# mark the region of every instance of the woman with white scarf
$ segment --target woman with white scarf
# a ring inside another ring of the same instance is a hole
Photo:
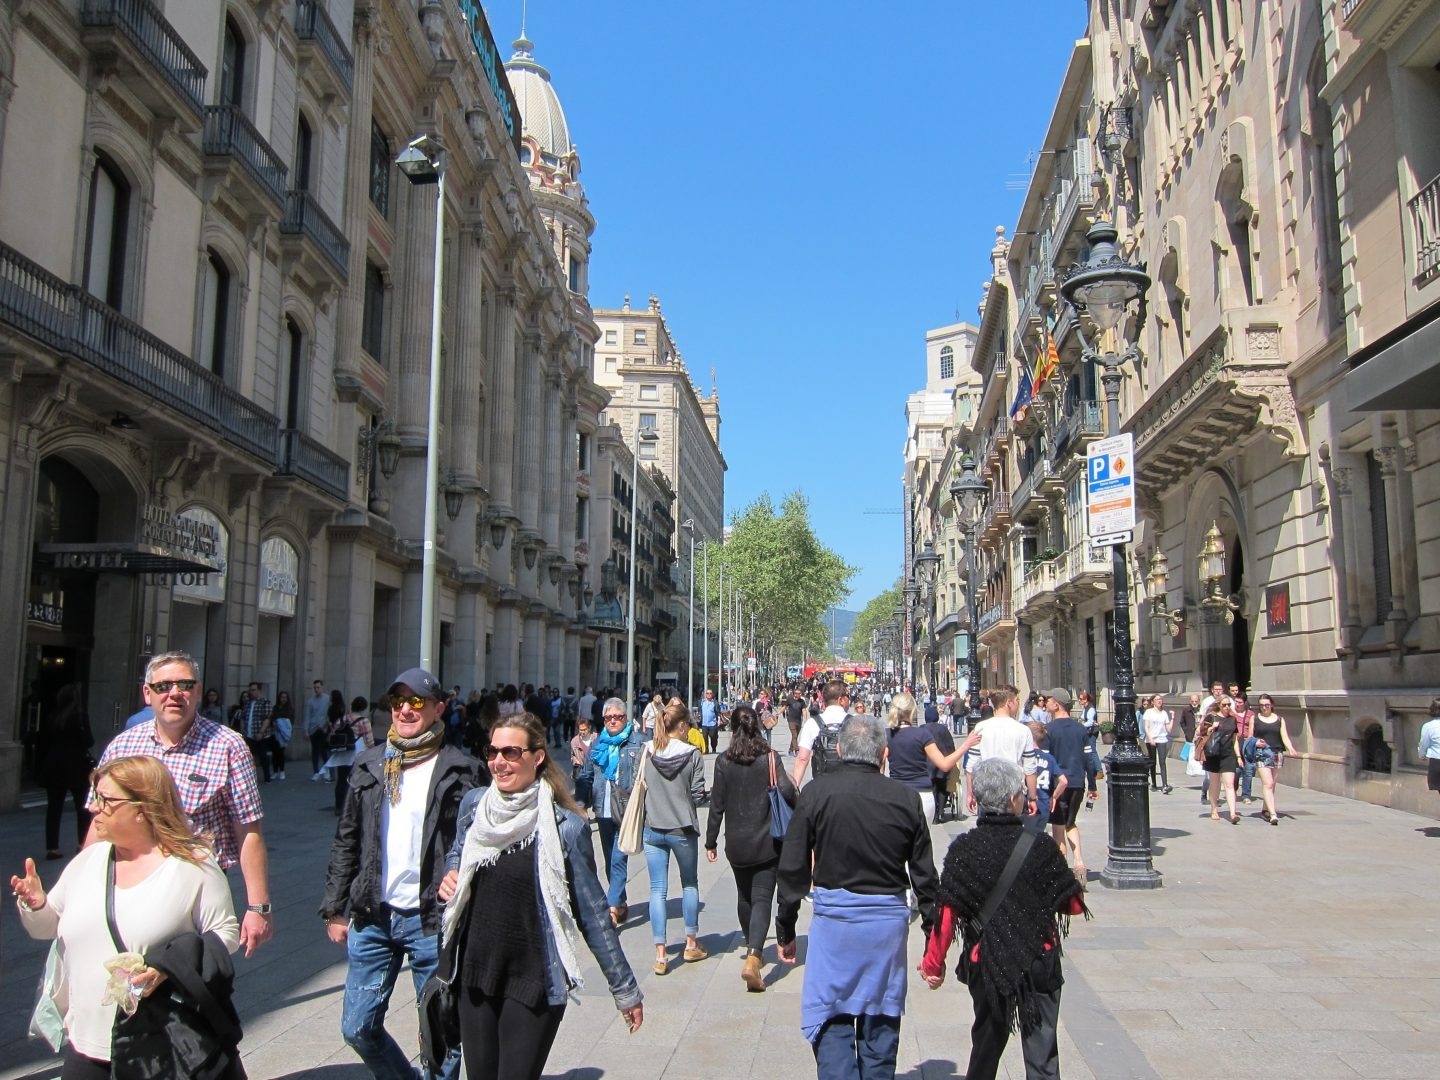
[[[471,791],[462,802],[456,838],[438,894],[446,904],[442,928],[442,948],[460,936],[456,983],[460,987],[459,1020],[467,1080],[539,1080],[571,992],[583,985],[577,950],[582,937],[594,956],[632,1033],[643,1021],[642,997],[609,917],[605,894],[596,874],[588,824],[569,790],[560,766],[546,751],[546,726],[531,713],[501,717],[491,731],[484,753],[493,784]]]

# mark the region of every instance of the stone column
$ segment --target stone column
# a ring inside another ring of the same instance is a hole
[[[545,681],[542,665],[545,647],[545,622],[542,614],[531,608],[525,614],[523,624],[523,632],[520,644],[519,671],[521,680],[539,686]]]
[[[575,685],[577,694],[582,694],[587,680],[585,674],[580,671],[580,634],[569,626],[562,628],[563,641],[562,652],[562,669],[564,686]]]
[[[540,501],[542,436],[544,419],[541,402],[541,384],[543,376],[540,334],[535,330],[527,327],[517,377],[520,391],[517,424],[517,437],[512,448],[515,479],[515,495],[522,535],[531,538],[540,538]]]
[[[488,666],[490,679],[503,683],[520,683],[519,649],[520,621],[516,597],[509,595],[497,599],[494,610],[494,631],[493,648]]]
[[[563,628],[557,620],[552,619],[545,624],[544,680],[553,684],[557,683],[564,689],[564,677],[562,652],[564,635]]]
[[[1389,624],[1394,641],[1402,636],[1410,617],[1405,593],[1406,585],[1403,511],[1397,465],[1398,449],[1393,445],[1376,448],[1375,453],[1384,490],[1388,552],[1374,552],[1376,560],[1388,559],[1391,599],[1391,611],[1376,613]]]
[[[1346,648],[1355,648],[1363,632],[1363,628],[1359,604],[1359,561],[1358,531],[1364,518],[1357,516],[1352,484],[1353,469],[1348,466],[1337,466],[1332,471],[1332,477],[1339,502],[1338,521],[1343,523],[1343,558],[1341,578],[1344,590],[1341,641]]]
[[[463,690],[487,686],[485,643],[487,604],[485,596],[478,587],[468,586],[457,595],[453,647],[453,681],[461,684]]]
[[[486,397],[488,420],[488,484],[490,495],[490,515],[514,519],[514,479],[513,462],[516,426],[516,384],[515,319],[516,293],[513,283],[496,291],[493,332],[495,344],[490,371],[491,382]],[[504,545],[491,556],[492,577],[508,585],[515,531],[511,528]],[[502,677],[508,681],[516,677],[513,665]]]
[[[549,550],[561,553],[560,518],[563,492],[561,463],[564,457],[565,448],[562,444],[562,398],[561,357],[555,352],[544,377],[543,422],[543,445],[541,453],[543,465],[543,491],[540,512],[540,528]]]
[[[447,350],[447,391],[449,399],[449,445],[447,459],[458,479],[465,484],[479,483],[481,423],[481,400],[485,383],[484,296],[483,290],[484,242],[483,225],[474,220],[461,229],[456,249],[455,296],[450,308],[454,311],[453,348]]]
[[[363,238],[368,231],[374,44],[371,24],[376,9],[363,2],[356,5],[351,46],[353,69],[345,170],[344,234],[354,238]],[[357,241],[350,245],[347,282],[340,291],[336,319],[335,369],[338,384],[348,383],[358,390],[367,249],[365,243]]]

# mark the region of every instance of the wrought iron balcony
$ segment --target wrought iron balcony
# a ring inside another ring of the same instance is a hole
[[[349,464],[344,458],[332,452],[317,441],[294,429],[282,429],[279,435],[279,448],[276,475],[292,476],[305,481],[342,502],[348,498]]]
[[[348,279],[349,244],[341,231],[321,209],[317,200],[308,191],[292,190],[285,194],[285,213],[279,225],[281,235],[298,236],[310,241],[338,273],[341,283]]]
[[[296,0],[295,21],[295,30],[303,51],[312,47],[319,51],[347,92],[351,88],[353,77],[353,59],[340,34],[321,0]]]
[[[1017,516],[1023,514],[1031,500],[1039,499],[1049,487],[1053,469],[1050,460],[1044,457],[1038,457],[1029,472],[1014,489],[1011,500],[1012,512]]]
[[[1006,624],[1013,624],[1014,619],[1012,606],[1010,601],[1006,600],[994,604],[979,615],[977,634],[983,638],[987,633],[999,629],[1006,629]]]
[[[287,169],[277,153],[271,148],[241,109],[233,105],[214,105],[205,107],[203,150],[209,158],[237,164],[257,192],[277,207],[284,206]]]
[[[1103,404],[1098,401],[1079,401],[1068,407],[1055,435],[1056,454],[1066,450],[1073,453],[1083,453],[1085,443],[1090,439],[1102,437],[1105,433],[1104,410]]]
[[[1412,262],[1412,278],[1416,285],[1424,284],[1440,272],[1440,176],[1436,176],[1409,201],[1414,248]]]
[[[80,11],[82,39],[90,53],[102,61],[114,64],[125,85],[156,115],[176,118],[185,130],[194,130],[202,116],[206,69],[152,0],[82,0]]]
[[[189,420],[202,429],[216,431],[231,443],[264,461],[277,461],[278,420],[176,349],[79,288],[60,279],[6,245],[0,243],[0,320],[61,354],[71,356]]]
[[[990,493],[989,500],[980,522],[980,535],[988,535],[994,530],[1002,530],[1009,523],[1011,516],[1011,492],[999,490]]]

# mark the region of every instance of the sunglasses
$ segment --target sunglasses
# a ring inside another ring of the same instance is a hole
[[[625,714],[613,713],[611,714],[605,714],[603,718],[606,722],[615,721],[621,721],[625,720]]]
[[[91,797],[94,804],[100,812],[107,812],[117,805],[128,804],[139,805],[140,799],[107,796],[96,790],[92,790]]]
[[[187,693],[192,692],[198,683],[198,679],[180,679],[176,680],[164,680],[146,684],[148,688],[156,694],[165,695],[170,693],[172,689]]]
[[[405,705],[409,705],[412,710],[418,711],[424,708],[432,699],[416,694],[405,696],[399,696],[392,698],[392,711],[398,711]]]
[[[525,753],[538,751],[539,747],[500,746],[488,745],[483,748],[483,758],[488,761],[498,757],[503,757],[505,761],[512,764],[519,762]]]

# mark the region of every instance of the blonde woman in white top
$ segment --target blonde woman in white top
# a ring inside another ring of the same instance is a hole
[[[101,1003],[109,976],[103,963],[119,954],[106,918],[107,884],[113,874],[115,922],[125,951],[141,954],[182,934],[215,932],[232,954],[239,946],[239,925],[234,912],[229,885],[215,861],[211,848],[191,832],[173,779],[160,759],[149,757],[123,757],[108,762],[93,774],[94,833],[98,840],[78,854],[47,893],[31,858],[26,860],[24,875],[10,878],[24,928],[32,938],[60,940],[65,992],[57,1002],[68,1040],[62,1080],[103,1080],[111,1075],[111,1037],[117,1006]],[[148,997],[165,978],[158,970],[147,966],[131,974],[130,985],[141,997]]]

